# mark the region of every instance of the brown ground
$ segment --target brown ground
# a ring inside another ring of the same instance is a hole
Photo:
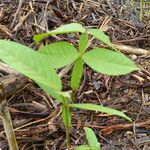
[[[146,13],[150,6],[148,5],[144,6],[144,12],[143,21],[139,22],[137,16],[137,12],[139,12],[139,6],[135,4],[134,8],[129,2],[124,3],[123,0],[105,0],[107,1],[99,0],[48,0],[36,0],[32,1],[26,0],[19,6],[18,0],[1,0],[0,5],[0,39],[10,39],[31,47],[37,50],[38,46],[32,41],[32,36],[35,34],[45,32],[66,23],[75,22],[79,22],[88,27],[100,27],[110,36],[113,43],[118,43],[145,49],[150,50],[150,18]],[[83,130],[84,125],[93,128],[101,144],[103,150],[150,150],[150,57],[145,55],[137,55],[134,53],[127,55],[135,61],[142,70],[125,76],[117,77],[110,77],[94,72],[87,67],[85,67],[83,81],[77,95],[76,102],[102,104],[123,111],[134,120],[133,124],[121,118],[104,114],[75,110],[73,114],[73,127],[71,133],[71,139],[72,149],[76,145],[82,144],[86,142]],[[15,77],[1,71],[1,81],[6,80],[18,79],[15,84],[20,86],[10,86],[16,91],[8,89],[7,98],[9,102],[9,106],[18,142],[21,150],[43,149],[48,150],[61,150],[65,149],[65,131],[61,120],[60,113],[59,104],[48,96],[34,83],[28,79]],[[75,43],[77,38],[76,35],[68,36],[59,36],[59,38],[51,37],[44,40],[41,44],[44,44],[59,40],[67,40],[69,36],[69,41]],[[7,141],[3,132],[3,127],[0,121],[0,148],[4,150],[8,149]],[[69,89],[68,82],[70,78],[69,73],[63,76],[64,89]],[[105,46],[95,40],[94,40],[92,44],[94,45]]]

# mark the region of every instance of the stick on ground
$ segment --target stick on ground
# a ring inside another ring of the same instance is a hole
[[[14,135],[13,127],[9,111],[8,110],[7,104],[4,94],[3,84],[0,84],[0,117],[2,120],[4,128],[7,138],[10,150],[19,150],[18,147],[16,140],[15,133]]]

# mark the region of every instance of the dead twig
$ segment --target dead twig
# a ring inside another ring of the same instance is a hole
[[[0,78],[0,82],[3,83],[6,93],[5,91],[6,95],[6,97],[12,96],[13,95],[17,93],[17,91],[18,91],[24,88],[27,82],[27,78],[24,76],[20,74],[14,74],[10,75],[7,75],[3,77]]]
[[[16,140],[15,133],[14,135],[13,127],[9,111],[8,110],[7,104],[4,94],[3,84],[0,84],[0,117],[2,120],[4,128],[8,141],[10,150],[19,150],[18,147]]]
[[[89,125],[83,124],[85,125],[81,124],[80,126],[84,127],[86,126],[88,127],[100,129],[101,131],[104,135],[108,135],[116,131],[122,130],[126,130],[130,129],[134,126],[140,128],[145,128],[149,129],[150,128],[149,124],[150,126],[150,120],[147,120],[147,121],[135,123],[136,124],[131,123],[127,124],[121,124],[117,125],[103,126],[95,125],[91,125],[87,124]],[[79,124],[73,124],[73,126],[77,126]]]
[[[110,134],[115,131],[129,129],[133,127],[133,125],[136,127],[144,127],[148,128],[150,124],[150,120],[147,121],[138,123],[132,124],[134,123],[128,124],[122,124],[109,126],[102,129],[101,132],[106,135],[107,133],[107,135]]]
[[[16,19],[20,11],[24,0],[20,0],[19,3],[18,7],[15,14],[14,13],[14,18],[11,25],[11,28],[14,26]]]
[[[19,27],[21,27],[25,20],[33,13],[34,13],[33,10],[30,10],[26,15],[21,17],[19,22],[15,27],[13,30],[13,31],[17,31]]]
[[[0,72],[7,75],[12,74],[18,74],[18,72],[9,67],[7,64],[0,62]]]
[[[0,30],[7,34],[11,39],[13,36],[11,33],[11,32],[5,25],[1,25],[0,23]]]
[[[137,48],[130,46],[119,44],[113,44],[113,47],[121,51],[122,52],[129,54],[132,53],[132,54],[141,55],[150,55],[150,51],[148,50],[143,49],[141,48]]]
[[[69,72],[73,65],[72,64],[67,66],[59,72],[58,76],[61,78]]]

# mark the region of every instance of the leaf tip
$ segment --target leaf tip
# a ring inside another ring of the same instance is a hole
[[[39,38],[39,34],[33,36],[33,40],[36,44],[40,44],[38,43],[43,39]]]

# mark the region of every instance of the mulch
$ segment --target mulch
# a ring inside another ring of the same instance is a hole
[[[87,27],[101,28],[104,32],[110,36],[112,43],[117,44],[121,44],[137,48],[141,48],[150,51],[150,18],[147,14],[150,4],[144,5],[143,19],[140,23],[138,16],[139,10],[139,2],[135,1],[134,7],[130,1],[116,0],[69,0],[34,0],[30,1],[19,0],[1,0],[0,5],[0,39],[9,39],[26,45],[36,50],[41,46],[55,41],[66,40],[75,44],[77,43],[78,36],[76,34],[66,35],[60,35],[46,38],[37,46],[32,39],[33,35],[51,30],[61,25],[73,22],[78,22]],[[72,119],[71,141],[72,149],[77,145],[86,143],[85,135],[83,129],[84,126],[91,127],[95,132],[101,144],[102,150],[150,150],[150,56],[136,54],[131,52],[128,56],[142,69],[129,75],[112,77],[96,73],[85,65],[84,73],[81,85],[76,94],[76,103],[90,103],[99,104],[120,110],[124,112],[132,118],[133,122],[129,122],[121,118],[105,114],[78,110],[75,109],[72,115]],[[17,74],[11,72],[9,66],[5,71],[0,68],[0,81],[5,83],[7,90],[6,94],[18,143],[21,150],[36,150],[40,149],[51,150],[65,150],[65,130],[61,119],[60,104],[45,93],[31,80]],[[7,150],[8,146],[3,127],[0,121],[0,149]],[[64,86],[64,90],[69,90],[70,71],[63,74],[62,79]],[[93,39],[91,46],[95,46],[104,47],[105,45]]]

